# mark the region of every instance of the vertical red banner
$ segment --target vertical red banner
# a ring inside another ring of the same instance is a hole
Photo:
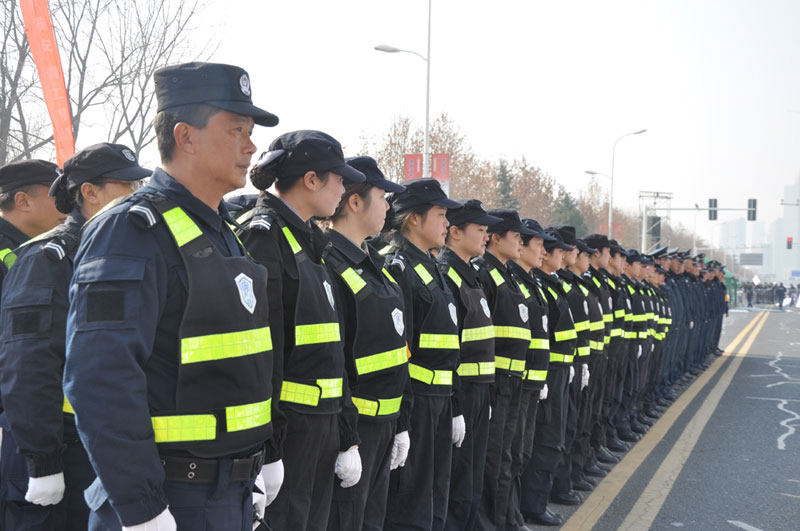
[[[69,100],[47,0],[20,0],[20,6],[31,53],[38,72],[45,102],[52,122],[58,165],[63,167],[63,163],[75,152],[75,146]]]
[[[407,180],[421,178],[423,171],[423,158],[422,154],[408,154],[404,156],[404,179]]]

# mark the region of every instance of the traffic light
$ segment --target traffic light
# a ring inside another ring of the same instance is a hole
[[[787,249],[790,250],[792,249],[792,245],[793,241],[792,237],[787,237]]]
[[[709,200],[708,220],[717,220],[717,199],[713,198]]]
[[[756,199],[748,199],[748,204],[747,221],[756,221],[756,208],[757,204]]]

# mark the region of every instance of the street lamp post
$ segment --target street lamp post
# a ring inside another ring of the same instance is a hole
[[[614,181],[615,159],[615,152],[617,144],[621,139],[626,137],[645,133],[648,129],[642,129],[642,130],[622,135],[614,142],[612,150],[612,160],[610,180],[609,205],[608,228],[608,235],[610,239],[612,233],[613,209],[613,191]]]
[[[423,177],[430,178],[430,130],[429,122],[430,84],[430,56],[431,34],[431,12],[432,0],[429,0],[428,13],[427,53],[426,57],[415,51],[401,49],[387,45],[381,45],[375,46],[375,50],[388,53],[396,53],[400,52],[413,54],[423,59],[426,63],[426,95],[425,118],[424,144],[423,163]]]
[[[607,235],[610,240],[612,237],[612,230],[611,226],[612,216],[612,201],[611,197],[612,191],[612,187],[609,190],[609,196],[608,200],[609,204],[609,211],[608,215],[609,223],[607,231]],[[589,170],[583,172],[592,176],[603,176],[610,179],[613,185],[613,179],[609,175],[602,173]]]

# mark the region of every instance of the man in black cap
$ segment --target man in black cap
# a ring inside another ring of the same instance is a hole
[[[281,484],[279,457],[272,449],[272,411],[279,390],[272,386],[273,360],[266,287],[267,271],[250,259],[230,228],[223,195],[243,186],[255,147],[250,138],[254,125],[275,125],[278,118],[252,104],[249,77],[241,68],[222,64],[192,63],[162,68],[155,73],[157,113],[154,123],[163,168],[155,169],[147,186],[87,222],[76,255],[67,328],[67,358],[64,375],[64,393],[76,413],[79,434],[98,477],[85,494],[91,510],[89,528],[102,529],[253,529],[252,489],[264,462],[268,463],[267,499],[275,496]]]
[[[573,248],[565,243],[558,231],[550,229],[546,233],[553,239],[544,241],[544,254],[541,267],[532,271],[547,295],[550,360],[546,382],[548,391],[547,398],[540,401],[536,419],[536,429],[531,460],[523,473],[521,491],[520,509],[527,522],[539,525],[560,525],[564,522],[561,516],[549,510],[547,503],[553,484],[554,472],[565,449],[565,436],[568,408],[568,387],[577,344],[577,335],[562,281],[556,272],[564,266],[564,253],[572,252]]]
[[[73,155],[64,163],[64,173],[52,184],[50,193],[59,211],[69,215],[65,223],[29,241],[14,251],[16,258],[10,262],[6,285],[2,295],[0,366],[0,381],[4,392],[6,415],[12,433],[5,433],[1,460],[4,470],[18,470],[5,475],[15,487],[2,490],[8,498],[4,519],[7,529],[24,529],[33,516],[45,527],[56,529],[65,524],[71,529],[86,528],[89,511],[82,494],[95,477],[77,433],[71,407],[63,398],[62,381],[65,352],[64,335],[69,304],[68,289],[73,270],[72,263],[83,224],[110,201],[131,193],[138,182],[152,172],[138,165],[132,152],[125,146],[105,143],[92,146]]]

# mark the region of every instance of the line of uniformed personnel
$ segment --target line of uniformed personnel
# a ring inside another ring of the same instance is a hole
[[[452,201],[434,179],[390,183],[371,157],[344,158],[339,142],[318,130],[279,135],[251,168],[253,125],[275,126],[279,118],[253,105],[249,76],[237,66],[188,62],[155,73],[158,112],[154,124],[162,166],[152,172],[141,167],[128,147],[103,143],[79,151],[60,168],[44,161],[25,161],[0,167],[0,230],[3,278],[0,341],[0,383],[3,401],[0,476],[1,529],[251,530],[526,529],[525,523],[559,525],[563,519],[548,508],[548,502],[576,504],[640,437],[716,351],[726,306],[720,266],[666,247],[647,257],[597,233],[578,240],[572,226],[543,226],[508,209],[486,211],[479,200]],[[225,202],[222,196],[242,187],[248,174],[260,194]]]

